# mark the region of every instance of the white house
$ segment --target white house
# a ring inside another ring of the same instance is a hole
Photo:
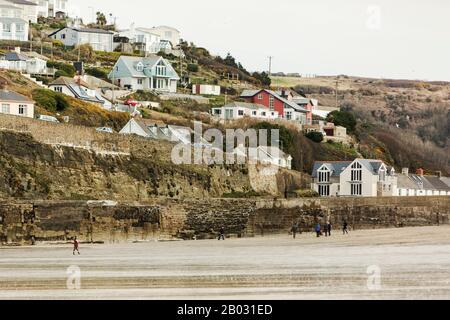
[[[220,96],[221,92],[221,87],[217,85],[197,84],[193,84],[192,87],[192,93],[194,94],[203,95],[207,95]]]
[[[164,40],[168,41],[174,46],[178,46],[180,43],[181,38],[181,34],[180,31],[172,27],[168,26],[157,26],[159,27],[154,27],[148,30],[151,31],[151,32],[160,36],[160,40]]]
[[[253,164],[259,164],[270,165],[291,170],[292,166],[292,162],[293,158],[289,155],[284,152],[279,148],[274,146],[259,146],[255,148],[247,147],[240,145],[234,149],[234,154],[237,158],[236,159],[238,162],[240,158],[248,163]]]
[[[119,36],[128,38],[130,41],[132,43],[140,45],[142,50],[149,53],[156,53],[160,51],[154,51],[152,48],[158,44],[161,40],[160,34],[153,33],[151,29],[147,28],[135,28],[134,22],[129,29],[120,31]]]
[[[122,88],[125,88],[131,90],[151,90],[174,93],[177,91],[177,84],[180,79],[176,72],[169,62],[165,59],[156,55],[152,55],[148,57],[139,57],[121,56],[113,68],[108,77],[115,84]]]
[[[48,58],[34,52],[21,53],[20,48],[16,48],[14,52],[8,52],[1,56],[0,57],[0,68],[16,71],[32,75],[54,75],[55,70],[47,67]]]
[[[389,196],[394,196],[397,192],[397,176],[394,168],[386,166],[381,160],[357,159],[353,161],[323,162],[315,162],[312,175],[313,180],[312,189],[319,193],[320,196],[328,197],[341,196],[366,197]]]
[[[410,174],[408,168],[404,168],[398,178],[398,184],[396,196],[400,196],[404,197],[411,196],[450,196],[450,185],[446,182],[450,182],[449,178],[439,176],[434,176],[424,175],[423,170],[419,169],[417,174]]]
[[[6,40],[27,41],[29,32],[29,24],[28,20],[24,20],[23,17],[24,13],[23,9],[19,7],[12,3],[5,0],[0,0],[0,40]]]
[[[34,101],[22,95],[12,91],[4,90],[0,90],[0,113],[4,114],[20,116],[32,118],[34,117]]]
[[[111,52],[114,50],[113,45],[113,40],[114,32],[101,29],[97,29],[80,27],[66,27],[58,30],[50,34],[49,37],[55,40],[60,40],[64,45],[69,46],[75,46],[83,44],[90,44],[94,50],[98,51],[102,51]]]
[[[33,23],[37,23],[38,13],[38,7],[37,3],[31,0],[5,0],[15,5],[17,7],[22,9],[22,13],[21,18],[26,21],[32,22]]]
[[[213,116],[222,120],[234,120],[241,119],[246,117],[250,118],[254,118],[270,120],[274,120],[279,118],[279,115],[277,111],[271,110],[266,107],[262,105],[252,103],[238,102],[233,102],[231,103],[219,108],[212,108],[212,114]]]
[[[66,77],[60,77],[48,85],[49,89],[72,97],[77,99],[96,104],[105,105],[105,100],[95,89],[91,87],[85,82],[80,78],[74,79]]]

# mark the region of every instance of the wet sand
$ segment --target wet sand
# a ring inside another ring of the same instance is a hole
[[[289,235],[260,238],[194,241],[155,242],[111,245],[80,244],[81,255],[73,256],[71,245],[40,245],[33,247],[0,247],[0,299],[450,299],[450,226],[433,227],[356,231],[345,237],[336,230],[331,238],[317,238],[311,233],[299,235],[294,241]],[[81,271],[80,284],[66,272],[72,266],[68,271]]]

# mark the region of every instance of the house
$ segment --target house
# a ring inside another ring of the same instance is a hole
[[[108,77],[115,84],[122,88],[125,88],[131,90],[153,90],[161,92],[177,93],[177,84],[180,79],[176,72],[169,62],[165,59],[156,55],[152,55],[148,57],[141,57],[121,56],[116,63]]]
[[[97,104],[104,105],[105,99],[100,96],[96,89],[90,86],[80,78],[74,79],[66,77],[60,77],[48,85],[49,89],[57,92],[62,93],[68,96],[91,103]]]
[[[5,0],[15,5],[16,7],[20,8],[22,13],[21,18],[26,21],[33,23],[37,23],[38,15],[38,4],[35,2],[31,0]]]
[[[279,118],[279,115],[277,111],[272,111],[268,110],[265,106],[252,103],[238,102],[233,102],[221,107],[212,109],[212,115],[222,120],[234,120],[241,119],[246,117],[270,120],[274,120]]]
[[[193,86],[192,84],[192,92],[193,94],[202,95],[209,95],[220,96],[221,92],[221,87],[217,85],[198,84],[194,84]]]
[[[0,0],[0,27],[2,31],[0,34],[0,40],[9,40],[24,41],[28,41],[29,28],[29,24],[28,20],[24,20],[23,17],[24,13],[23,9],[17,6],[13,3],[9,2],[5,0]]]
[[[448,183],[450,180],[449,178],[443,177],[439,174],[435,176],[424,175],[424,171],[421,169],[417,170],[417,174],[410,174],[408,168],[404,168],[398,178],[398,183],[397,192],[396,196],[403,196],[401,197],[410,196],[450,196],[450,186]]]
[[[0,113],[4,114],[20,116],[34,118],[34,101],[33,101],[27,97],[12,91],[4,90],[0,90]]]
[[[111,52],[114,50],[113,45],[113,40],[114,32],[106,30],[73,26],[72,28],[68,26],[60,29],[50,34],[49,37],[55,40],[59,40],[66,46],[74,47],[83,44],[90,44],[94,50],[98,51],[102,51]]]
[[[313,132],[321,132],[324,137],[325,142],[329,141],[345,143],[348,143],[348,137],[346,128],[341,126],[337,126],[333,123],[322,121],[313,121],[313,124],[309,125],[305,125],[303,128],[306,133]]]
[[[55,69],[47,67],[48,58],[37,53],[33,52],[21,53],[20,46],[13,51],[6,53],[0,57],[0,68],[16,71],[32,75],[36,75],[53,76],[55,72]]]
[[[251,164],[257,164],[270,165],[291,170],[292,166],[292,162],[293,158],[289,155],[284,152],[279,148],[274,146],[259,146],[256,148],[247,148],[241,145],[234,149],[234,155],[243,159],[247,162]]]
[[[173,142],[176,143],[180,143],[188,145],[192,144],[193,131],[191,128],[182,126],[170,125],[165,124],[164,122],[140,118],[133,118],[125,125],[119,133],[122,134],[134,134],[142,137]],[[203,138],[201,143],[207,143]]]
[[[68,13],[68,0],[48,0],[48,15],[51,17],[59,17],[59,18],[63,17],[67,17]]]
[[[119,33],[119,37],[128,38],[130,43],[137,45],[139,50],[150,53],[156,53],[160,51],[153,51],[154,46],[160,42],[161,38],[159,34],[152,32],[152,29],[144,28],[135,28],[134,22],[129,29],[120,31]]]
[[[297,122],[301,124],[308,124],[312,122],[312,113],[303,107],[288,99],[289,98],[284,98],[273,91],[265,89],[260,90],[244,90],[240,97],[248,102],[263,105],[270,110],[276,111],[283,118],[289,121],[293,121]]]
[[[389,167],[380,160],[356,159],[353,161],[347,161],[327,162],[321,161],[315,162],[312,174],[313,181],[312,187],[321,197],[347,197],[345,196],[361,197],[394,196],[397,192],[397,175],[394,168]]]
[[[157,26],[159,27],[154,27],[150,29],[151,32],[160,36],[160,40],[164,40],[168,41],[174,46],[178,46],[180,43],[181,38],[181,34],[180,31],[172,27],[168,26]]]

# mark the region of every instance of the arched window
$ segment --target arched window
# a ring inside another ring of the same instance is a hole
[[[136,67],[136,70],[140,72],[142,72],[144,68],[144,66],[142,62],[139,62]]]

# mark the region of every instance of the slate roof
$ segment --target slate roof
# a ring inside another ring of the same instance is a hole
[[[341,174],[353,161],[336,161],[332,162],[320,161],[316,161],[314,164],[312,175],[313,178],[317,178],[317,172],[324,164],[331,172],[331,176],[334,177],[339,177]]]
[[[427,190],[444,191],[450,191],[450,184],[446,184],[448,182],[450,183],[450,178],[440,178],[436,176],[422,176],[414,174],[405,175],[403,174],[398,176],[398,188],[407,189]]]
[[[34,102],[29,98],[27,97],[12,91],[4,90],[0,90],[0,101],[22,102]]]
[[[13,52],[9,52],[5,53],[5,60],[10,61],[25,61],[29,60],[29,57],[24,54],[18,53],[14,51]]]
[[[224,106],[226,108],[245,108],[254,110],[265,109],[269,109],[263,105],[259,104],[242,102],[232,102]]]
[[[50,34],[49,33],[49,37],[50,37],[67,28],[78,32],[88,33],[107,34],[113,35],[114,33],[114,32],[106,30],[100,29],[91,28],[77,27],[68,27],[70,26],[62,28],[61,28],[57,30]]]
[[[25,5],[36,6],[39,4],[30,1],[24,0],[7,0],[5,1],[20,5]]]
[[[102,103],[102,105],[105,101],[104,100],[99,98],[97,94],[96,93],[96,97],[92,97],[88,95],[84,89],[81,87],[87,87],[85,88],[91,89],[88,84],[81,80],[80,79],[79,83],[75,82],[75,80],[67,77],[60,77],[48,85],[53,86],[57,85],[66,86],[74,95],[77,99],[84,100],[89,102],[98,103]]]
[[[147,57],[120,56],[118,63],[122,62],[126,67],[131,77],[148,77],[148,69],[152,68],[161,60],[166,61],[167,72],[167,76],[173,79],[180,79],[178,75],[169,62],[165,60],[161,57],[156,55],[151,55]],[[139,63],[140,61],[144,65],[144,69],[142,71],[138,71],[136,67]],[[116,71],[113,69],[110,75],[112,77],[112,73]]]
[[[259,92],[264,91],[275,97],[277,99],[283,102],[283,103],[297,111],[302,112],[307,112],[307,110],[296,103],[292,101],[286,99],[280,96],[277,92],[270,90],[265,89],[259,90],[248,90],[248,89],[243,91],[240,97],[245,98],[249,98],[254,96],[259,93]]]

